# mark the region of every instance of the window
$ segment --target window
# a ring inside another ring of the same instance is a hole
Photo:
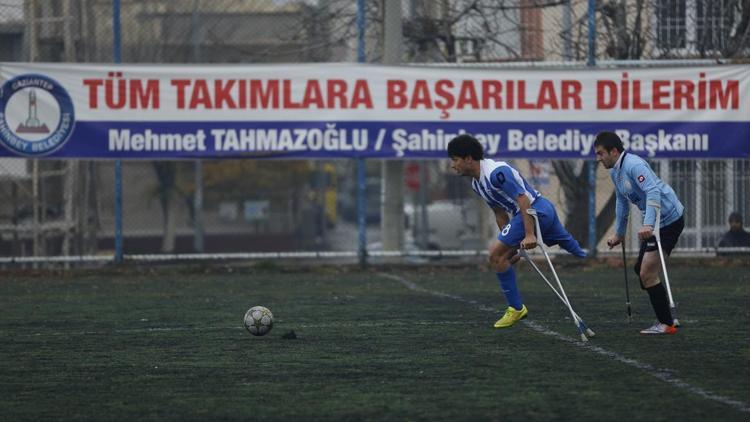
[[[696,15],[697,19],[696,26],[697,33],[696,46],[697,50],[701,52],[716,50],[720,50],[726,47],[734,21],[736,0],[716,0],[708,2],[698,1]]]
[[[656,47],[664,52],[700,53],[705,54],[719,51],[726,47],[733,28],[739,15],[739,0],[654,0],[654,20],[656,43]]]
[[[686,0],[665,0],[659,1],[657,0],[655,4],[656,9],[657,29],[657,47],[661,49],[681,49],[686,47]]]
[[[463,62],[470,61],[475,62],[481,60],[481,40],[476,38],[460,37],[456,37],[455,46],[455,53],[458,61]]]

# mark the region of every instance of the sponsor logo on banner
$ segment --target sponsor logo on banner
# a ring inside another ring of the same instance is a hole
[[[70,137],[75,123],[73,102],[67,91],[54,79],[38,74],[23,74],[11,79],[4,83],[0,92],[0,144],[14,153],[26,156],[43,156],[51,153],[62,147]]]

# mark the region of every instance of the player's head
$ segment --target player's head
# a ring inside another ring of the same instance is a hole
[[[594,144],[594,148],[597,161],[602,163],[604,167],[608,169],[613,168],[624,149],[622,141],[616,133],[605,131],[597,134]]]
[[[477,139],[467,134],[462,134],[454,138],[449,142],[447,150],[449,157],[456,157],[461,158],[470,157],[477,161],[484,159],[484,151],[482,146]]]
[[[478,162],[484,158],[484,151],[482,146],[477,139],[467,134],[462,134],[452,139],[448,144],[447,153],[451,160],[451,167],[458,175],[465,176],[474,176],[478,177]]]
[[[730,228],[731,231],[741,231],[743,227],[743,220],[742,215],[738,212],[732,212],[729,216],[728,221]]]
[[[615,149],[619,152],[623,152],[624,148],[623,143],[619,136],[615,132],[604,131],[597,134],[594,144],[594,147],[600,146],[604,148],[608,152]]]

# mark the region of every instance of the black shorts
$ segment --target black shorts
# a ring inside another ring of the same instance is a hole
[[[663,253],[667,256],[669,256],[676,245],[681,234],[684,228],[684,219],[682,215],[680,218],[665,227],[660,228],[661,245]],[[655,235],[652,237],[640,243],[639,255],[634,268],[637,275],[640,276],[641,263],[646,252],[658,251]]]

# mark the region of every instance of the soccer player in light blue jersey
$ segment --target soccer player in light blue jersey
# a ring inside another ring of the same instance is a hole
[[[516,283],[516,276],[512,265],[520,259],[517,253],[519,248],[532,249],[537,246],[534,219],[525,212],[531,207],[536,210],[545,244],[552,246],[558,244],[573,255],[582,258],[587,256],[578,243],[563,227],[552,203],[530,186],[517,170],[504,162],[484,158],[484,151],[478,140],[466,133],[456,137],[449,142],[447,151],[451,161],[451,167],[458,175],[471,177],[472,189],[492,208],[499,229],[498,242],[492,248],[489,259],[490,264],[495,271],[502,290],[509,305],[502,318],[494,324],[494,328],[508,328],[527,316],[528,310],[523,302]]]
[[[629,214],[630,201],[639,208],[643,216],[643,225],[638,234],[640,245],[639,256],[635,266],[635,272],[640,277],[641,287],[647,291],[658,321],[653,326],[641,331],[641,333],[654,335],[673,334],[677,332],[670,309],[668,294],[664,286],[659,279],[660,261],[654,230],[657,212],[654,204],[660,204],[660,214],[659,231],[663,253],[668,256],[675,246],[684,227],[683,212],[684,208],[672,188],[657,177],[647,162],[636,155],[626,152],[619,136],[612,132],[602,132],[597,135],[594,144],[597,161],[602,163],[605,168],[610,169],[610,175],[616,189],[616,233],[606,241],[610,249],[622,242],[624,238]]]

